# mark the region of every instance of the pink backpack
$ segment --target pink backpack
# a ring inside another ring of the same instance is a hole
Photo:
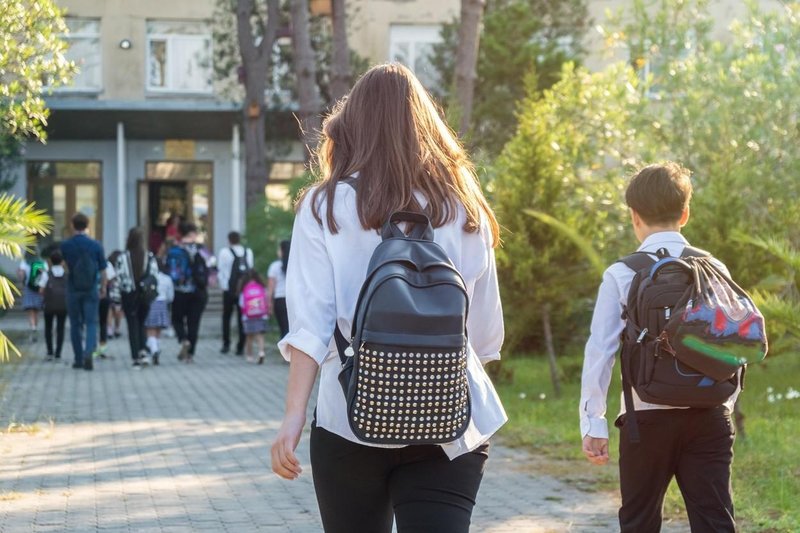
[[[269,309],[265,287],[254,280],[252,280],[245,284],[242,290],[242,315],[248,319],[259,318],[265,318],[269,314]]]

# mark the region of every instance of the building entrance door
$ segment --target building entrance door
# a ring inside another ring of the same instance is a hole
[[[212,219],[213,214],[211,188],[212,183],[210,168],[204,172],[190,172],[197,169],[198,163],[181,163],[160,162],[147,164],[148,177],[139,183],[138,198],[138,224],[145,230],[150,250],[157,254],[168,237],[173,237],[167,227],[171,218],[177,217],[182,221],[190,221],[198,227],[198,240],[213,250]]]

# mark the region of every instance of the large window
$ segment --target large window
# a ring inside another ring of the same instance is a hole
[[[440,26],[436,25],[391,25],[390,30],[390,38],[389,59],[403,64],[413,71],[427,89],[433,90],[439,87],[438,75],[431,62],[431,56],[433,52],[433,46],[441,41]]]
[[[53,217],[54,227],[51,233],[41,239],[40,244],[63,240],[71,236],[70,219],[76,212],[82,212],[90,218],[89,232],[95,238],[102,239],[102,207],[101,202],[102,164],[98,161],[29,161],[27,165],[28,187],[28,199],[36,202],[38,208],[46,211]]]
[[[70,92],[99,92],[102,88],[102,58],[100,42],[100,20],[94,19],[67,17],[65,21],[69,32],[61,37],[68,43],[66,58],[75,62],[78,68],[77,72],[74,76],[71,84],[56,89],[57,91]]]
[[[273,161],[270,166],[270,171],[269,182],[266,188],[266,193],[267,199],[270,204],[282,206],[287,209],[291,209],[292,198],[290,194],[290,186],[292,180],[301,176],[306,172],[305,165],[302,161]]]
[[[148,21],[147,26],[147,90],[157,92],[208,93],[212,92],[212,42],[210,30],[206,24],[201,22],[157,21]]]

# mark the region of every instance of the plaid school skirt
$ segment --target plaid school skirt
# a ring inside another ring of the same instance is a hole
[[[267,330],[267,318],[254,318],[248,319],[243,316],[243,330],[245,335],[249,335],[263,333]]]
[[[147,328],[154,328],[165,329],[169,327],[170,323],[170,318],[166,301],[162,300],[154,300],[151,304],[148,314],[143,325]]]
[[[27,285],[24,285],[22,293],[22,306],[24,310],[39,310],[43,309],[43,296],[39,292],[31,290]]]

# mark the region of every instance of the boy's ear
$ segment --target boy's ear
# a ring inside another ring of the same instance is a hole
[[[690,208],[688,205],[682,212],[681,217],[679,221],[679,225],[682,229],[687,223],[690,217]]]
[[[630,212],[632,224],[636,228],[640,227],[642,224],[642,220],[640,216],[634,209],[630,208]]]

